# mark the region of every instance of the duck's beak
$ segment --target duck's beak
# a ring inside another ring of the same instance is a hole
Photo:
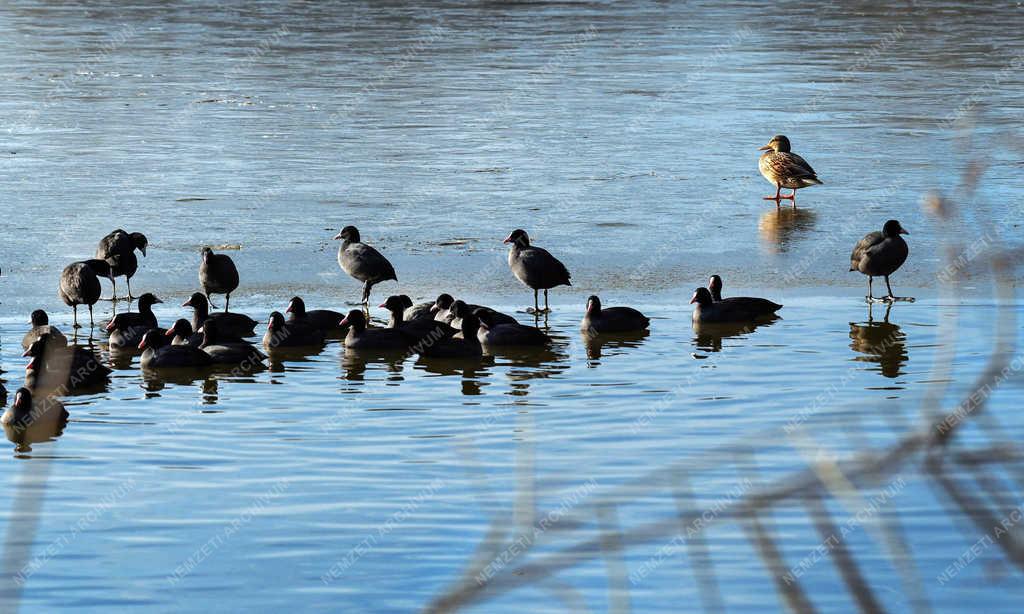
[[[145,258],[146,256],[146,248],[142,247],[144,248],[140,248],[140,252],[142,253]]]
[[[144,338],[138,345],[138,349],[143,350],[146,348],[146,343]]]
[[[513,242],[512,236],[510,235],[502,241],[504,242],[505,244]]]
[[[347,315],[346,317],[342,319],[339,323],[339,327],[340,326],[344,327],[349,325],[348,319]]]
[[[430,307],[430,313],[435,314],[439,312],[440,311],[440,307],[436,304],[435,304]]]
[[[380,308],[385,308],[387,307],[386,303],[383,303],[377,306]]]
[[[31,350],[31,346],[30,348],[25,350],[22,355],[22,357],[28,357],[32,354],[30,354]]]
[[[292,313],[293,311],[293,304],[294,303],[290,302],[287,308],[285,313]]]
[[[905,234],[909,235],[910,233],[905,229],[901,226],[899,232],[901,234]]]
[[[154,297],[153,303],[156,304],[162,304],[164,301],[156,297]]]
[[[114,320],[110,320],[105,327],[105,330],[109,332],[110,330],[111,332],[114,328]]]
[[[762,151],[772,150],[773,149],[771,145],[770,144],[762,146],[757,150]]]
[[[181,307],[191,307],[193,306],[191,298],[182,303]]]
[[[339,232],[336,236],[333,237],[333,240],[338,240],[343,239],[342,233]]]
[[[165,336],[171,337],[169,336],[175,336],[176,334],[173,328],[172,329],[168,329],[165,333]]]
[[[26,371],[34,370],[35,366],[35,358],[33,357],[28,363],[25,368]]]
[[[697,295],[695,292],[688,303],[693,304],[697,302]]]

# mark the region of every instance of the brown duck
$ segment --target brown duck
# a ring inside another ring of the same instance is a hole
[[[794,208],[796,190],[813,185],[819,185],[824,183],[817,178],[815,171],[802,157],[792,152],[789,139],[782,135],[776,135],[764,146],[759,149],[764,151],[759,160],[759,169],[761,173],[767,180],[776,185],[777,191],[774,196],[765,196],[764,200],[775,200],[777,207],[781,200],[787,199],[792,201]],[[781,195],[781,188],[786,188],[794,191],[789,195]]]

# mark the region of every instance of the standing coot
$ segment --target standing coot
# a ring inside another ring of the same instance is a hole
[[[355,226],[345,226],[333,239],[343,241],[339,249],[337,257],[340,267],[349,275],[364,284],[361,302],[368,307],[370,291],[375,284],[388,280],[398,280],[393,266],[382,254],[374,248],[361,242],[359,232]]]
[[[112,284],[112,298],[116,300],[116,277],[125,276],[128,288],[128,299],[132,300],[130,281],[138,267],[138,260],[134,253],[137,249],[145,258],[148,245],[148,240],[144,234],[138,232],[128,233],[121,229],[116,229],[101,240],[96,251],[95,258],[107,261],[111,268],[113,276],[111,280]]]
[[[77,305],[87,305],[90,313],[90,327],[94,326],[93,311],[93,306],[99,300],[101,289],[98,277],[101,276],[113,280],[110,265],[105,260],[92,259],[73,263],[63,269],[61,276],[58,295],[66,305],[74,307],[74,328],[82,328],[77,322]]]
[[[229,311],[230,294],[239,286],[239,274],[232,259],[227,255],[214,253],[210,247],[204,247],[202,251],[202,259],[199,271],[199,280],[208,301],[213,307],[210,294],[225,294],[225,312]]]
[[[909,253],[909,247],[901,235],[908,233],[897,220],[889,220],[884,224],[882,232],[875,231],[864,236],[855,247],[851,255],[851,262],[850,271],[858,271],[869,277],[869,294],[867,298],[870,301],[874,299],[872,286],[873,276],[884,276],[889,294],[883,300],[891,300],[895,299],[889,280],[889,276],[901,267],[908,257]]]
[[[515,229],[503,242],[513,244],[508,255],[508,263],[515,277],[525,285],[534,290],[535,300],[534,313],[541,313],[538,303],[538,290],[544,289],[545,305],[543,312],[549,312],[548,301],[548,290],[560,285],[571,285],[569,272],[562,262],[557,259],[544,249],[530,245],[529,235],[523,229]]]

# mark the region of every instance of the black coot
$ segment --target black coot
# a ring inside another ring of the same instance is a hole
[[[77,305],[87,305],[90,313],[90,327],[94,326],[93,311],[93,306],[99,299],[101,290],[99,277],[104,277],[113,280],[110,265],[104,260],[92,259],[73,263],[64,268],[61,275],[58,295],[66,305],[73,307],[74,313],[74,328],[81,328],[77,321]]]
[[[528,234],[523,229],[515,229],[503,242],[512,244],[508,257],[508,263],[515,277],[525,285],[534,290],[535,298],[534,312],[540,312],[538,301],[538,290],[544,290],[545,302],[544,312],[550,311],[548,304],[548,290],[560,285],[571,285],[569,272],[563,263],[542,248],[531,246]]]
[[[337,257],[340,266],[344,272],[364,284],[361,302],[368,306],[370,293],[373,285],[388,280],[398,280],[393,266],[381,253],[371,246],[361,242],[360,232],[353,226],[346,226],[333,239],[342,241]]]
[[[194,311],[192,322],[193,331],[199,331],[208,320],[215,319],[218,323],[219,334],[226,338],[239,338],[253,336],[255,332],[255,327],[260,323],[245,314],[225,312],[210,313],[207,298],[201,293],[196,292],[181,306],[192,307]]]
[[[208,302],[212,305],[210,294],[225,294],[225,312],[229,311],[230,294],[239,286],[239,274],[232,259],[227,255],[214,253],[210,247],[204,247],[202,251],[202,259],[199,271],[199,281]]]
[[[116,229],[101,240],[96,251],[95,258],[107,261],[111,268],[113,276],[111,280],[112,284],[112,298],[116,298],[116,277],[125,276],[128,288],[128,299],[132,300],[130,281],[138,268],[138,260],[134,253],[137,249],[145,258],[148,245],[148,240],[144,234],[137,232],[129,233],[121,229]]]

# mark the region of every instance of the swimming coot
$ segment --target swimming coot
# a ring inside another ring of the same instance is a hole
[[[171,345],[188,345],[194,347],[199,347],[203,339],[203,334],[194,331],[189,321],[182,318],[175,321],[171,328],[167,329],[166,336],[171,337]]]
[[[468,314],[462,318],[461,338],[446,338],[435,341],[424,340],[411,346],[410,350],[424,357],[433,358],[479,358],[482,354],[482,347],[476,333],[479,327],[479,321],[474,314]]]
[[[472,314],[479,322],[478,329],[475,333],[481,344],[489,346],[542,346],[551,342],[550,337],[537,328],[517,323],[497,322],[490,313],[479,309]]]
[[[709,277],[708,289],[712,297],[713,302],[718,303],[722,303],[747,310],[752,313],[765,316],[769,316],[783,306],[767,299],[755,297],[731,297],[723,298],[722,294],[723,286],[722,278],[716,274]]]
[[[30,321],[33,328],[24,335],[22,342],[22,348],[26,349],[40,336],[44,334],[49,334],[51,342],[61,345],[67,345],[67,340],[64,334],[57,327],[49,325],[48,315],[43,309],[37,309],[32,312]]]
[[[404,316],[406,310],[411,301],[406,295],[392,295],[380,307],[388,309],[391,314],[388,328],[402,331],[410,344],[417,343],[426,339],[439,339],[453,336],[457,331],[452,327],[440,321],[422,318],[406,322]]]
[[[199,368],[212,365],[214,361],[210,354],[196,347],[188,345],[177,345],[169,344],[166,335],[155,328],[145,332],[137,348],[144,351],[141,356],[141,366],[145,369],[170,368]]]
[[[192,327],[194,331],[199,331],[207,320],[213,319],[217,320],[219,333],[224,339],[248,337],[255,335],[255,328],[259,323],[247,315],[239,313],[223,312],[209,313],[209,304],[206,295],[196,292],[181,306],[194,308]]]
[[[253,345],[244,341],[228,340],[223,337],[220,329],[220,320],[216,318],[209,318],[204,324],[202,330],[204,337],[200,349],[209,354],[215,364],[231,364],[246,367],[255,367],[262,366],[262,361],[267,357]]]
[[[275,311],[270,314],[267,330],[263,338],[263,345],[269,349],[292,347],[305,347],[322,345],[324,341],[324,334],[321,330],[301,321],[286,322],[284,316],[279,311]]]
[[[406,350],[411,341],[400,330],[392,328],[368,328],[365,314],[359,308],[350,311],[342,321],[341,325],[349,327],[345,340],[345,347],[356,350],[368,350],[389,351]]]
[[[332,332],[339,332],[344,329],[340,326],[340,321],[344,318],[344,314],[335,311],[323,309],[307,310],[302,298],[295,296],[290,301],[286,311],[289,315],[288,323],[298,323],[308,326],[325,333]]]
[[[587,301],[585,314],[581,322],[581,327],[582,332],[599,333],[618,333],[639,331],[647,328],[650,320],[639,311],[629,307],[614,307],[602,308],[601,302],[598,296],[592,294]]]
[[[705,286],[696,289],[689,303],[696,305],[692,315],[693,322],[703,323],[723,323],[752,322],[776,317],[775,312],[783,306],[766,299],[743,297],[725,299],[715,302],[710,291]]]

